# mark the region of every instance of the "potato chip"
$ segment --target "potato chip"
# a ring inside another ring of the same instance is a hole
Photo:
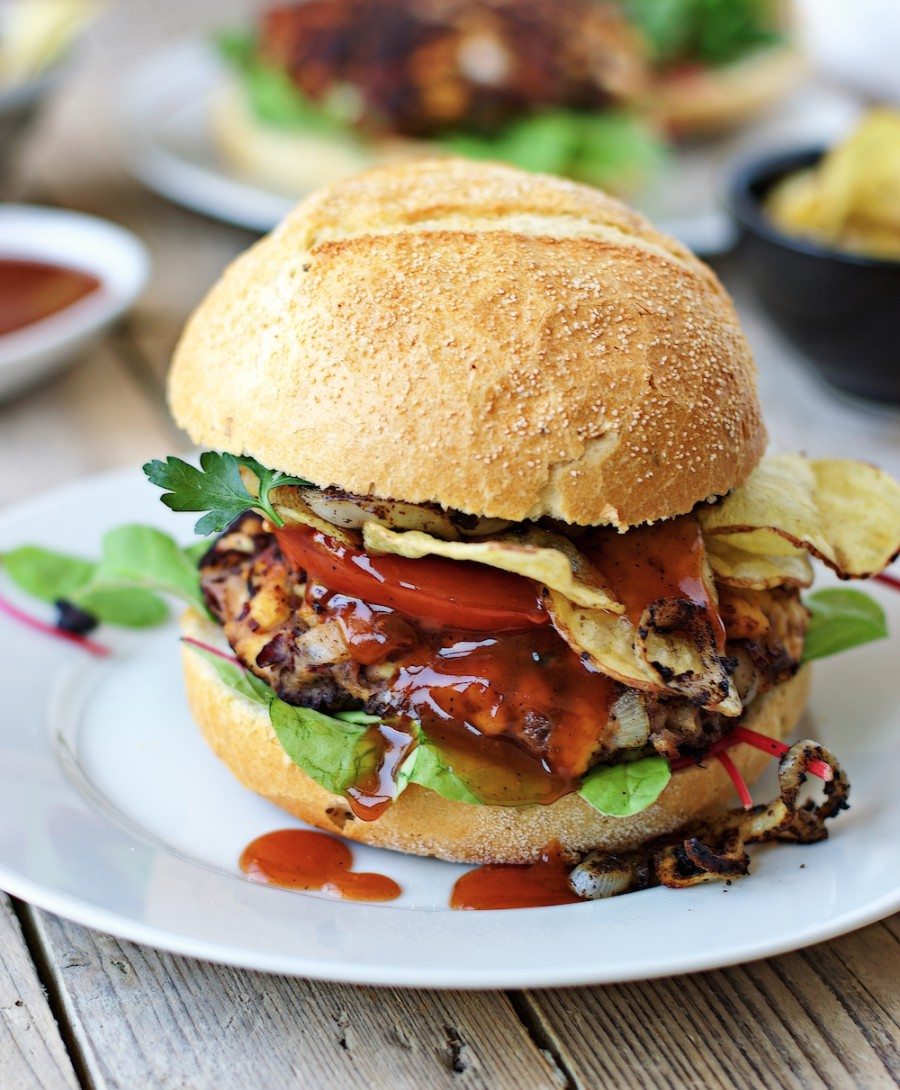
[[[577,654],[585,654],[599,671],[625,685],[647,691],[676,693],[730,717],[741,713],[741,703],[725,662],[717,653],[714,636],[702,610],[687,600],[661,599],[646,610],[637,630],[628,618],[602,610],[580,608],[558,592],[548,591],[543,599],[556,629]]]
[[[559,592],[551,590],[545,594],[544,602],[556,629],[577,654],[585,653],[597,669],[613,679],[633,688],[662,692],[665,688],[637,657],[635,650],[635,629],[627,617],[602,610],[581,608]]]
[[[624,607],[618,602],[599,571],[566,538],[535,528],[519,534],[508,534],[481,541],[444,541],[419,531],[395,532],[375,523],[366,523],[363,530],[365,548],[373,552],[390,553],[413,559],[434,555],[456,560],[476,562],[529,578],[563,595],[571,601],[581,606],[621,613]]]
[[[775,537],[779,544],[793,551],[780,555],[749,551],[738,544],[731,544],[754,535],[736,535],[734,539],[712,535],[706,539],[707,556],[717,581],[726,585],[743,589],[764,590],[779,586],[809,587],[813,580],[812,566],[805,551],[791,547],[783,538]]]
[[[786,454],[763,459],[745,484],[728,495],[721,503],[700,508],[698,514],[706,537],[723,536],[727,543],[748,552],[770,556],[793,556],[793,551],[784,544],[807,550],[830,566],[843,578],[861,578],[881,571],[900,550],[900,484],[887,474],[868,464],[843,460],[810,460],[801,456]]]

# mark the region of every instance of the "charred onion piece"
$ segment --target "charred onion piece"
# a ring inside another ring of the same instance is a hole
[[[828,833],[824,823],[848,806],[849,785],[846,775],[830,752],[812,740],[803,740],[792,746],[782,757],[779,764],[780,797],[750,810],[732,810],[700,826],[689,836],[668,837],[626,855],[594,851],[570,875],[570,887],[581,897],[597,899],[658,885],[681,888],[742,875],[749,871],[748,844],[773,840],[809,844],[825,839]],[[810,766],[821,761],[832,770],[833,778],[824,784],[825,801],[817,805],[813,802],[798,803],[800,790],[810,774]]]
[[[714,631],[704,608],[694,602],[679,598],[660,598],[645,608],[638,622],[635,649],[645,666],[663,687],[684,696],[703,707],[731,716],[739,715],[743,707],[730,677],[736,663],[718,653]]]

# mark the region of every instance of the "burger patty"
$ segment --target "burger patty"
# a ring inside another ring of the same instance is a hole
[[[386,652],[366,664],[353,657],[341,620],[324,606],[326,588],[307,587],[304,575],[291,569],[258,514],[248,512],[235,521],[217,540],[200,562],[201,585],[208,607],[221,624],[234,653],[246,667],[270,685],[284,702],[328,712],[360,708],[382,715],[397,704],[392,687],[403,659],[422,637],[413,621],[387,610],[368,618]],[[744,705],[796,673],[801,659],[808,615],[795,589],[756,591],[720,587],[719,609],[727,632],[726,654],[735,661],[734,682]],[[734,720],[700,708],[682,697],[648,694],[616,684],[612,712],[607,723],[598,716],[595,742],[585,750],[582,771],[601,760],[608,760],[621,750],[649,746],[669,758],[705,749],[730,729]],[[503,733],[540,759],[551,751],[553,725],[527,709],[503,721]]]
[[[263,58],[286,69],[302,94],[369,130],[421,136],[454,129],[493,130],[511,118],[534,109],[563,106],[592,109],[634,98],[644,87],[644,66],[636,34],[613,5],[591,0],[308,0],[302,4],[277,6],[263,18],[260,48]]]

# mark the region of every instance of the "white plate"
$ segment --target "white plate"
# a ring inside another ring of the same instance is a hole
[[[133,234],[114,224],[89,215],[58,209],[11,204],[0,205],[0,258],[15,258],[42,261],[75,268],[91,274],[100,281],[100,287],[59,312],[0,337],[0,400],[9,397],[69,362],[96,336],[129,308],[143,288],[149,272],[149,259],[145,247]]]
[[[793,949],[873,921],[900,907],[900,791],[886,764],[900,743],[896,679],[899,639],[851,652],[818,668],[811,729],[840,755],[851,776],[853,808],[834,824],[831,840],[808,848],[783,845],[757,850],[751,879],[681,891],[656,889],[603,902],[505,912],[455,912],[446,908],[451,886],[464,867],[353,845],[357,868],[387,873],[404,887],[403,899],[388,905],[355,904],[264,887],[241,878],[236,863],[243,846],[261,833],[298,823],[241,788],[204,745],[189,717],[182,694],[174,626],[147,634],[100,634],[117,652],[113,660],[99,660],[0,618],[0,678],[4,708],[0,726],[0,886],[49,910],[126,938],[182,953],[261,970],[361,983],[453,987],[531,987],[628,980],[710,968]],[[103,530],[122,521],[149,521],[190,539],[190,517],[169,514],[137,471],[130,471],[79,483],[8,511],[0,519],[0,552],[26,540],[94,555]],[[900,596],[873,586],[890,612],[895,632],[900,632]],[[11,592],[0,571],[0,591]]]
[[[266,188],[241,175],[222,160],[214,144],[209,120],[211,105],[222,83],[223,67],[212,46],[203,40],[187,40],[168,46],[145,61],[129,80],[124,97],[125,132],[131,169],[145,184],[177,203],[219,219],[260,232],[273,228],[302,194],[287,195]],[[728,250],[735,242],[735,230],[721,203],[724,181],[731,163],[757,150],[830,141],[849,125],[858,108],[843,92],[808,86],[779,105],[775,112],[754,126],[729,138],[678,149],[647,191],[635,201],[656,224],[707,257]]]

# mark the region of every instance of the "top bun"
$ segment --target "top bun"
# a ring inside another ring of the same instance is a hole
[[[709,267],[625,206],[591,187],[498,165],[442,158],[386,167],[334,184],[305,200],[277,228],[234,262],[190,319],[174,357],[169,390],[174,417],[197,444],[254,457],[269,467],[360,494],[447,506],[472,514],[519,520],[550,516],[571,523],[628,526],[681,513],[742,483],[762,454],[766,439],[757,401],[755,367],[729,298]]]

